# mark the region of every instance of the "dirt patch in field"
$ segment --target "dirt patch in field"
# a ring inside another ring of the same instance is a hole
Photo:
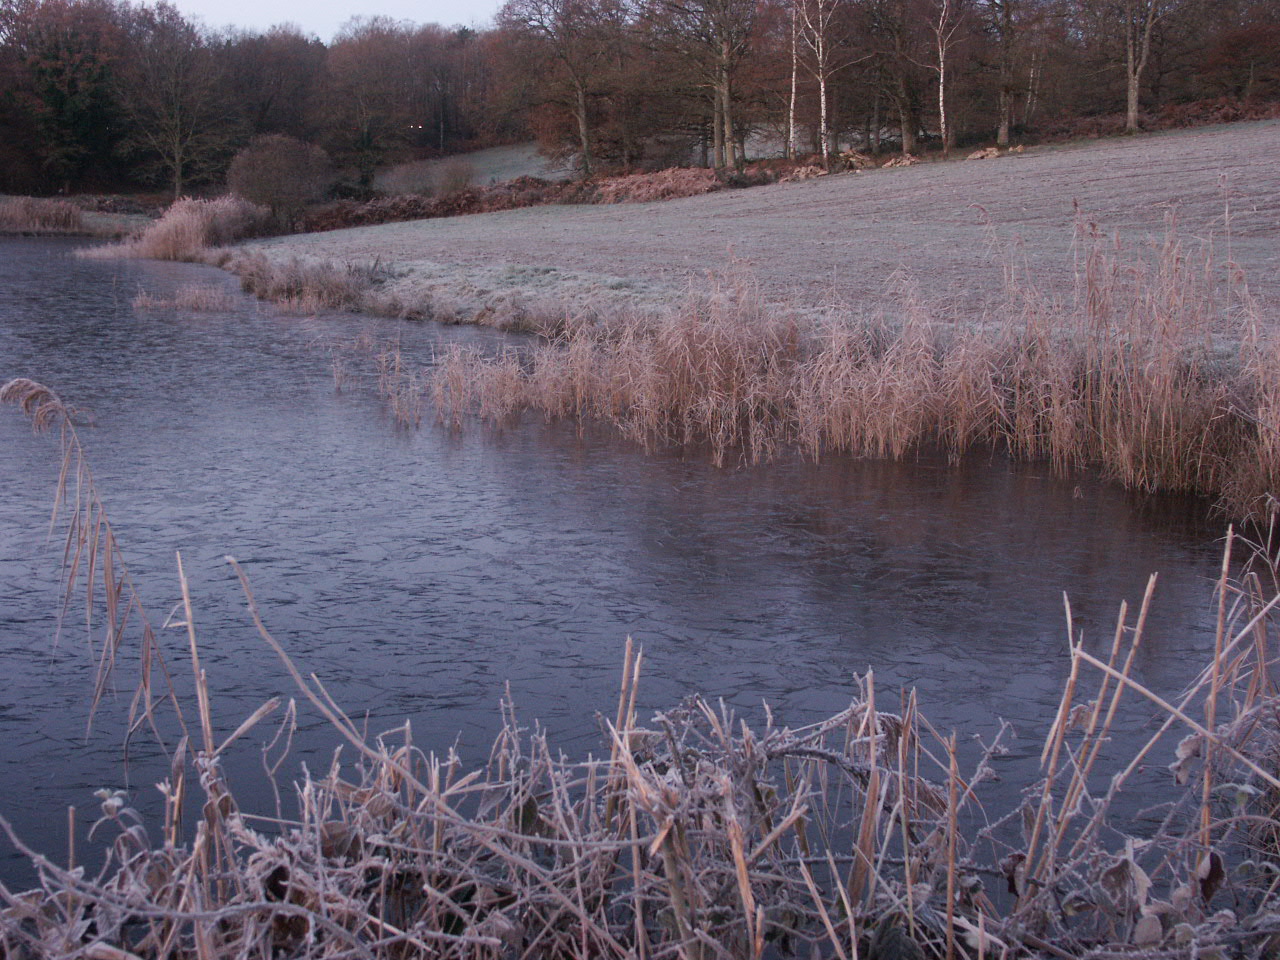
[[[1280,301],[1280,122],[1269,121],[1032,150],[981,162],[928,163],[899,169],[865,171],[651,204],[530,208],[491,214],[384,225],[262,241],[253,245],[275,260],[294,257],[381,265],[395,277],[386,286],[387,301],[414,312],[479,320],[509,310],[660,308],[690,289],[726,276],[756,284],[765,300],[808,310],[865,307],[906,286],[935,308],[970,318],[1000,300],[1011,268],[1043,290],[1069,291],[1075,269],[1075,238],[1082,224],[1136,246],[1162,241],[1171,222],[1189,250],[1211,243],[1218,263],[1237,263],[1268,311]]]

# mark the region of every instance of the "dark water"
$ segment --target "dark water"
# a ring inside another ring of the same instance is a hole
[[[508,682],[522,717],[538,720],[569,753],[586,753],[600,744],[593,711],[611,713],[626,636],[645,645],[641,706],[661,709],[694,692],[723,698],[754,717],[765,700],[784,723],[804,723],[847,706],[853,674],[875,669],[882,699],[915,685],[926,713],[940,729],[989,735],[1004,716],[1023,734],[1002,769],[1012,792],[1030,775],[1065,672],[1064,591],[1089,644],[1108,645],[1121,599],[1139,602],[1149,574],[1160,572],[1156,609],[1135,671],[1144,684],[1171,693],[1200,665],[1212,633],[1210,604],[1221,530],[1185,501],[1142,504],[1107,484],[979,459],[964,464],[786,463],[721,471],[677,452],[648,456],[626,443],[532,420],[506,429],[398,429],[368,390],[337,391],[321,343],[367,330],[402,337],[407,348],[425,357],[436,340],[498,341],[485,331],[394,324],[355,317],[286,317],[245,298],[228,314],[135,313],[129,303],[140,288],[160,296],[189,281],[235,286],[219,272],[185,265],[75,261],[65,241],[0,240],[0,382],[22,374],[42,381],[94,416],[81,435],[126,558],[158,624],[180,598],[174,554],[182,553],[222,736],[271,695],[294,695],[285,672],[257,636],[224,555],[243,561],[269,627],[305,672],[316,671],[342,705],[377,731],[410,717],[417,743],[482,757],[497,726],[499,698]],[[16,409],[0,408],[0,810],[37,847],[61,858],[69,803],[91,821],[98,787],[128,787],[145,807],[164,771],[144,736],[122,765],[122,722],[131,691],[128,663],[85,740],[93,671],[85,627],[73,615],[55,646],[61,543],[45,539],[59,456],[53,437],[35,437]],[[266,801],[257,749],[272,731],[262,727],[229,762],[244,797]],[[305,708],[295,753],[314,770],[326,766],[337,739]],[[176,673],[187,676],[183,631],[161,633]],[[0,845],[0,880],[28,876],[6,843]],[[1131,736],[1147,717],[1139,708],[1121,722]]]

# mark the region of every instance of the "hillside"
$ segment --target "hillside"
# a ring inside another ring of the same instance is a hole
[[[811,310],[877,303],[891,287],[910,282],[921,298],[970,318],[1002,290],[1009,264],[1017,264],[1042,289],[1065,289],[1072,276],[1077,223],[1094,223],[1102,233],[1136,244],[1164,238],[1167,222],[1176,221],[1178,235],[1191,250],[1212,241],[1217,260],[1237,263],[1268,310],[1280,302],[1280,122],[1268,121],[1047,148],[994,159],[866,171],[660,203],[606,206],[552,206],[278,238],[253,244],[273,259],[303,258],[381,264],[396,276],[388,291],[404,308],[429,315],[498,316],[529,309],[656,307],[727,271],[756,283],[765,299]]]

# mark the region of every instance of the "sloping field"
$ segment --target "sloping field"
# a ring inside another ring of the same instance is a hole
[[[549,179],[567,178],[569,171],[563,164],[549,160],[539,154],[535,144],[519,144],[479,150],[460,156],[403,163],[382,172],[376,177],[376,186],[381,190],[391,193],[420,191],[425,187],[438,187],[441,182],[465,172],[472,183],[482,185],[527,176],[541,177]]]
[[[941,163],[847,174],[653,204],[532,208],[499,213],[362,228],[270,240],[255,245],[274,259],[291,256],[384,265],[397,276],[389,291],[405,307],[470,315],[523,307],[613,308],[622,305],[655,306],[726,271],[753,279],[766,299],[806,309],[868,305],[908,281],[925,301],[971,318],[1002,291],[1010,264],[1024,268],[1038,287],[1064,289],[1074,271],[1073,241],[1082,222],[1132,245],[1161,240],[1171,219],[1188,249],[1212,242],[1216,260],[1238,264],[1270,313],[1280,301],[1280,123],[1268,121],[1029,151],[993,160]]]

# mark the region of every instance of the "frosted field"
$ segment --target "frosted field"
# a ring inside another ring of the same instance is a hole
[[[305,257],[347,262],[379,262],[395,275],[386,292],[404,305],[432,304],[463,319],[483,319],[525,309],[660,309],[693,287],[732,279],[757,285],[762,298],[805,311],[864,307],[906,287],[938,312],[972,319],[1002,299],[1010,269],[1042,290],[1069,291],[1077,260],[1076,235],[1081,224],[1137,247],[1162,242],[1170,222],[1189,252],[1211,244],[1216,261],[1238,264],[1270,316],[1280,299],[1280,123],[1269,121],[1033,150],[992,160],[928,163],[908,168],[866,171],[651,204],[537,207],[497,213],[376,226],[268,240],[255,244],[273,258]]]

